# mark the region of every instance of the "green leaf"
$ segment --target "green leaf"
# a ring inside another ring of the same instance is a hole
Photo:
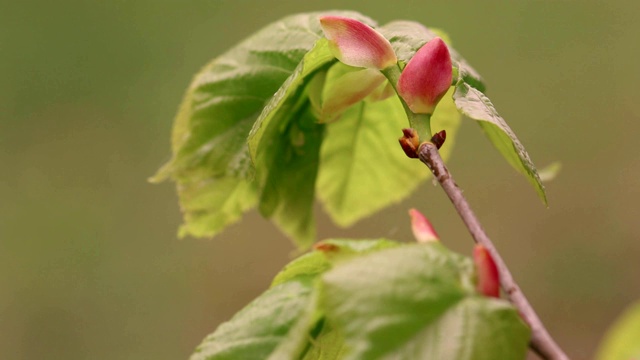
[[[315,221],[313,211],[313,204],[315,197],[315,182],[319,164],[319,152],[323,137],[324,125],[318,124],[306,89],[316,73],[327,68],[336,61],[328,46],[327,39],[320,39],[315,45],[303,58],[294,72],[280,88],[265,107],[253,126],[248,138],[249,149],[256,169],[256,177],[260,191],[259,210],[264,217],[270,218],[302,248],[308,247],[315,239]]]
[[[451,55],[453,66],[457,71],[459,78],[471,86],[483,92],[485,88],[482,78],[450,44],[449,36],[441,30],[428,28],[419,23],[410,21],[395,21],[387,24],[378,29],[391,43],[400,61],[406,64],[423,45],[437,36],[443,38],[447,44]]]
[[[402,128],[407,126],[402,107],[396,96],[383,101],[370,103],[362,102],[352,107],[344,113],[340,120],[327,125],[327,134],[321,150],[321,165],[317,188],[318,196],[335,223],[343,226],[348,226],[392,203],[397,202],[409,195],[429,174],[426,168],[420,166],[405,155],[398,144],[398,138]]]
[[[173,157],[150,181],[157,182],[170,178],[176,181],[181,204],[185,217],[185,222],[180,231],[181,235],[214,236],[226,226],[238,220],[243,213],[255,205],[256,187],[248,184],[253,178],[253,170],[246,141],[249,132],[261,112],[273,95],[293,72],[307,52],[311,49],[322,34],[318,20],[319,13],[309,13],[290,16],[269,25],[212,61],[197,74],[187,91],[174,124],[172,139]],[[354,17],[371,24],[370,19],[353,12],[339,12],[335,14]],[[231,190],[229,183],[234,181],[242,183]]]
[[[601,360],[633,360],[640,359],[640,302],[637,302],[625,310],[625,311],[616,321],[607,332],[604,339],[599,348],[596,359]]]
[[[398,246],[400,243],[391,240],[381,239],[361,240],[337,239],[328,239],[321,242],[316,245],[313,252],[305,254],[287,264],[276,276],[272,283],[272,287],[287,281],[301,277],[308,278],[314,278],[328,270],[335,264],[339,262],[348,260],[356,256]]]
[[[447,250],[439,243],[419,245],[411,245],[384,250],[343,263],[324,274],[320,303],[327,316],[344,334],[348,359],[516,359],[525,358],[530,332],[514,308],[506,302],[497,299],[481,297],[476,294],[473,284],[474,275],[472,261]]]
[[[517,170],[526,176],[529,181],[534,187],[544,204],[547,205],[546,192],[535,167],[524,147],[502,117],[498,113],[491,102],[486,96],[476,89],[463,82],[458,82],[453,98],[458,109],[465,115],[472,119],[477,120],[479,124],[492,143],[500,152],[507,161]]]
[[[254,183],[241,179],[236,179],[232,177],[223,177],[207,180],[186,180],[178,183],[178,192],[181,202],[185,220],[179,231],[179,236],[184,237],[188,235],[199,237],[205,237],[212,236],[223,230],[227,225],[236,222],[244,212],[254,207],[257,201],[257,191]]]
[[[321,165],[317,188],[318,196],[335,223],[344,226],[349,226],[389,205],[400,201],[410,195],[430,174],[427,168],[419,165],[402,152],[397,140],[401,133],[401,129],[408,126],[404,111],[396,96],[386,100],[377,102],[362,102],[346,111],[338,122],[327,124],[327,133],[321,149]],[[442,155],[445,159],[449,156],[461,118],[451,99],[444,97],[433,116],[433,125],[440,129],[447,129],[447,142]]]
[[[322,252],[314,251],[313,252],[307,253],[295,259],[285,266],[276,276],[273,280],[271,286],[273,287],[286,282],[296,279],[300,277],[309,278],[315,277],[330,269],[331,265],[326,256]]]
[[[273,135],[273,141],[268,147],[264,148],[256,164],[256,173],[261,189],[259,208],[263,216],[272,218],[276,224],[302,248],[308,247],[315,239],[315,220],[313,210],[316,177],[319,165],[320,149],[323,133],[324,125],[316,123],[307,101],[304,112],[292,117],[280,134]]]
[[[317,112],[320,122],[327,123],[338,120],[344,111],[353,105],[364,100],[383,83],[388,83],[382,73],[376,69],[356,68],[338,62],[332,65],[326,73],[324,80],[324,87],[322,90],[321,105]]]
[[[276,358],[295,358],[302,350],[306,341],[307,332],[313,323],[315,304],[312,293],[313,289],[312,282],[299,279],[281,284],[268,290],[235,315],[231,320],[219,326],[215,332],[206,337],[193,354],[190,360],[220,360],[233,359],[260,360],[267,359],[271,354]]]
[[[311,342],[310,347],[303,357],[303,360],[336,360],[343,359],[345,355],[344,336],[336,328],[329,324],[325,324],[320,334]]]
[[[248,138],[248,144],[256,170],[256,177],[260,191],[259,210],[264,217],[273,218],[274,222],[302,248],[308,247],[315,240],[315,221],[312,207],[315,196],[315,182],[319,164],[319,154],[324,128],[324,124],[318,124],[306,91],[307,86],[317,71],[321,70],[336,61],[328,47],[326,39],[317,42],[313,49],[306,54],[294,72],[281,87],[266,106],[254,125]]]

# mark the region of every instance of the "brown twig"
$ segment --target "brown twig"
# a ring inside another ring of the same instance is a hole
[[[492,256],[497,266],[500,276],[501,287],[529,325],[532,332],[530,347],[544,359],[555,360],[568,360],[568,357],[549,334],[540,319],[515,281],[511,273],[492,242],[486,234],[462,193],[461,189],[456,184],[440,156],[436,145],[430,142],[425,142],[419,146],[418,153],[420,160],[429,167],[449,198],[471,234],[475,242],[484,246]]]

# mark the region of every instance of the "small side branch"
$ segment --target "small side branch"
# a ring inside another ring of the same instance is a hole
[[[418,153],[420,160],[429,167],[449,198],[468,229],[475,242],[484,246],[489,252],[493,258],[499,271],[501,286],[511,301],[531,328],[532,334],[530,347],[544,359],[555,360],[568,360],[568,357],[549,334],[540,319],[515,281],[507,266],[494,245],[485,232],[476,216],[471,209],[462,192],[453,179],[439,154],[437,147],[432,143],[426,142],[421,144]]]

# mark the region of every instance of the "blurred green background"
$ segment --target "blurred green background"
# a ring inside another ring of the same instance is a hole
[[[214,240],[177,239],[175,235],[181,219],[173,184],[149,185],[145,179],[169,158],[169,132],[179,101],[193,74],[209,60],[268,23],[295,12],[340,8],[358,10],[383,23],[396,19],[410,19],[447,30],[455,46],[485,78],[491,99],[519,136],[540,168],[558,159],[564,164],[560,177],[547,185],[551,208],[544,208],[527,182],[508,167],[470,119],[464,123],[449,166],[523,288],[556,339],[576,359],[590,358],[607,327],[626,305],[640,297],[640,158],[635,141],[640,129],[640,110],[636,97],[640,71],[640,2],[624,1],[437,2],[433,1],[124,1],[3,1],[0,8],[0,359],[185,359],[205,335],[267,287],[271,278],[292,256],[293,246],[272,225],[253,212]],[[406,209],[416,206],[431,218],[446,245],[470,255],[472,242],[442,191],[427,183],[410,199],[346,230],[333,226],[318,206],[320,237],[342,236],[411,239]]]

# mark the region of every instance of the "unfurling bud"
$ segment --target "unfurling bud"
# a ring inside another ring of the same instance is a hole
[[[410,128],[406,128],[402,130],[403,132],[403,136],[399,138],[399,142],[402,148],[406,155],[410,158],[417,158],[419,157],[417,153],[420,144],[419,137],[415,129]]]
[[[446,131],[444,130],[441,131],[436,133],[432,136],[431,141],[435,146],[436,144],[437,149],[440,149],[444,143],[446,139]]]
[[[427,218],[421,213],[415,209],[410,209],[409,213],[411,220],[412,229],[414,236],[419,243],[426,243],[435,241],[439,241],[439,238],[433,227]]]
[[[398,82],[398,92],[410,108],[415,113],[428,114],[432,114],[437,104],[447,91],[451,85],[452,79],[452,66],[451,59],[448,48],[442,39],[436,37],[420,48],[406,66],[401,75]]]
[[[381,85],[386,82],[385,76],[377,70],[365,68],[354,68],[341,63],[336,63],[331,67],[327,73],[324,86],[321,97],[321,105],[319,111],[319,121],[323,123],[331,122],[336,120],[351,106],[365,99]]]
[[[474,249],[473,256],[478,277],[477,291],[486,296],[500,298],[500,281],[497,267],[493,259],[488,251],[484,246],[477,244]]]
[[[375,30],[369,26],[357,20],[345,17],[337,16],[323,16],[319,18],[321,26],[325,35],[330,42],[331,50],[336,58],[348,65],[358,67],[373,68],[381,70],[397,63],[397,58],[388,40]]]

